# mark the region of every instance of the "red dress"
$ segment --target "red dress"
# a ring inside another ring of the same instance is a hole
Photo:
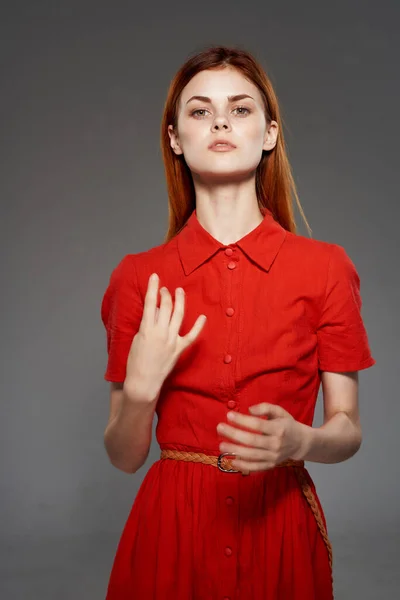
[[[361,314],[360,282],[355,266],[341,246],[296,235],[284,230],[266,209],[262,223],[237,242],[225,246],[215,239],[200,225],[194,210],[183,229],[169,242],[140,253],[126,255],[113,271],[101,307],[101,316],[107,332],[108,365],[104,377],[107,381],[124,382],[127,358],[134,334],[139,328],[149,275],[155,271],[172,294],[179,285],[186,291],[185,316],[180,333],[185,335],[201,312],[207,315],[207,322],[197,339],[181,356],[163,386],[157,408],[157,440],[161,449],[176,449],[218,456],[221,439],[215,427],[226,420],[228,409],[248,414],[248,406],[264,401],[281,405],[301,422],[311,426],[320,382],[320,371],[358,371],[374,364]],[[292,467],[281,467],[245,476],[239,473],[226,473],[206,464],[164,459],[156,461],[147,472],[129,514],[117,549],[108,585],[107,600],[332,600],[333,593],[329,548]],[[324,514],[307,469],[302,470],[326,528]]]

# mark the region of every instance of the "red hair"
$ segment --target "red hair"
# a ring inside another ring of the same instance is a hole
[[[182,155],[176,155],[171,148],[168,130],[168,124],[176,128],[180,97],[184,88],[195,75],[203,70],[233,67],[239,71],[259,89],[263,100],[267,122],[275,120],[279,127],[277,142],[272,150],[264,151],[256,172],[256,192],[259,206],[269,209],[275,219],[288,231],[296,233],[296,226],[293,209],[292,193],[310,234],[311,230],[305,216],[299,200],[285,147],[281,117],[277,98],[270,80],[262,67],[251,54],[241,49],[222,46],[212,46],[188,59],[178,71],[170,84],[164,108],[161,129],[161,147],[164,164],[169,202],[169,227],[165,239],[166,243],[179,232],[195,208],[195,192],[191,172]]]

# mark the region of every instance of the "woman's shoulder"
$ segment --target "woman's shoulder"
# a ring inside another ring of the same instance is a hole
[[[356,264],[343,246],[337,243],[307,237],[296,234],[289,233],[286,237],[285,252],[285,265],[297,280],[301,281],[302,285],[307,281],[313,285],[321,286],[324,290],[329,285],[334,285],[338,282],[348,282],[349,286],[360,286],[360,279]]]
[[[171,240],[160,244],[147,249],[124,255],[115,268],[116,273],[121,277],[128,276],[133,273],[139,281],[143,278],[147,278],[153,272],[157,272],[166,268],[171,269],[179,258],[177,250],[175,238]]]
[[[308,237],[298,234],[287,232],[285,243],[285,249],[292,260],[297,257],[298,260],[303,262],[305,261],[316,266],[326,265],[331,261],[332,257],[343,258],[348,258],[347,253],[344,247],[337,243],[327,241]]]

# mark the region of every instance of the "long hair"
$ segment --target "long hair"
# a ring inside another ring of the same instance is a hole
[[[279,127],[276,145],[271,151],[264,151],[256,172],[256,193],[259,207],[268,209],[276,221],[287,230],[293,233],[297,231],[293,208],[293,195],[310,234],[311,230],[300,203],[285,146],[281,117],[277,97],[270,80],[262,67],[251,54],[241,49],[222,46],[213,46],[189,58],[182,66],[171,81],[164,107],[161,129],[161,148],[166,178],[169,206],[169,227],[164,241],[168,242],[180,231],[195,208],[195,191],[191,173],[182,155],[176,155],[171,148],[167,125],[172,125],[176,130],[179,103],[182,90],[196,74],[207,69],[220,69],[228,66],[236,68],[260,90],[264,105],[266,121],[276,120]]]

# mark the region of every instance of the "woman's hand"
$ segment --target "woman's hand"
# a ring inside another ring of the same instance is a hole
[[[249,410],[254,416],[241,414],[237,412],[229,412],[227,416],[231,424],[219,423],[217,427],[218,433],[232,441],[220,443],[220,451],[236,454],[237,458],[230,463],[235,469],[246,472],[263,471],[274,467],[288,459],[301,460],[304,454],[308,438],[307,432],[309,428],[305,425],[295,420],[293,416],[280,406],[266,403],[250,406]],[[268,420],[260,417],[268,415]],[[246,428],[252,431],[246,431],[240,427]]]
[[[127,372],[124,384],[124,388],[130,399],[145,402],[150,401],[157,396],[165,379],[172,370],[182,352],[194,342],[203,328],[206,319],[205,315],[199,315],[190,331],[185,336],[180,336],[179,332],[184,316],[185,295],[183,288],[175,288],[175,302],[173,307],[171,294],[165,286],[160,289],[161,299],[159,309],[157,305],[159,278],[155,273],[150,276],[144,303],[144,308],[139,330],[133,339],[127,361]]]

